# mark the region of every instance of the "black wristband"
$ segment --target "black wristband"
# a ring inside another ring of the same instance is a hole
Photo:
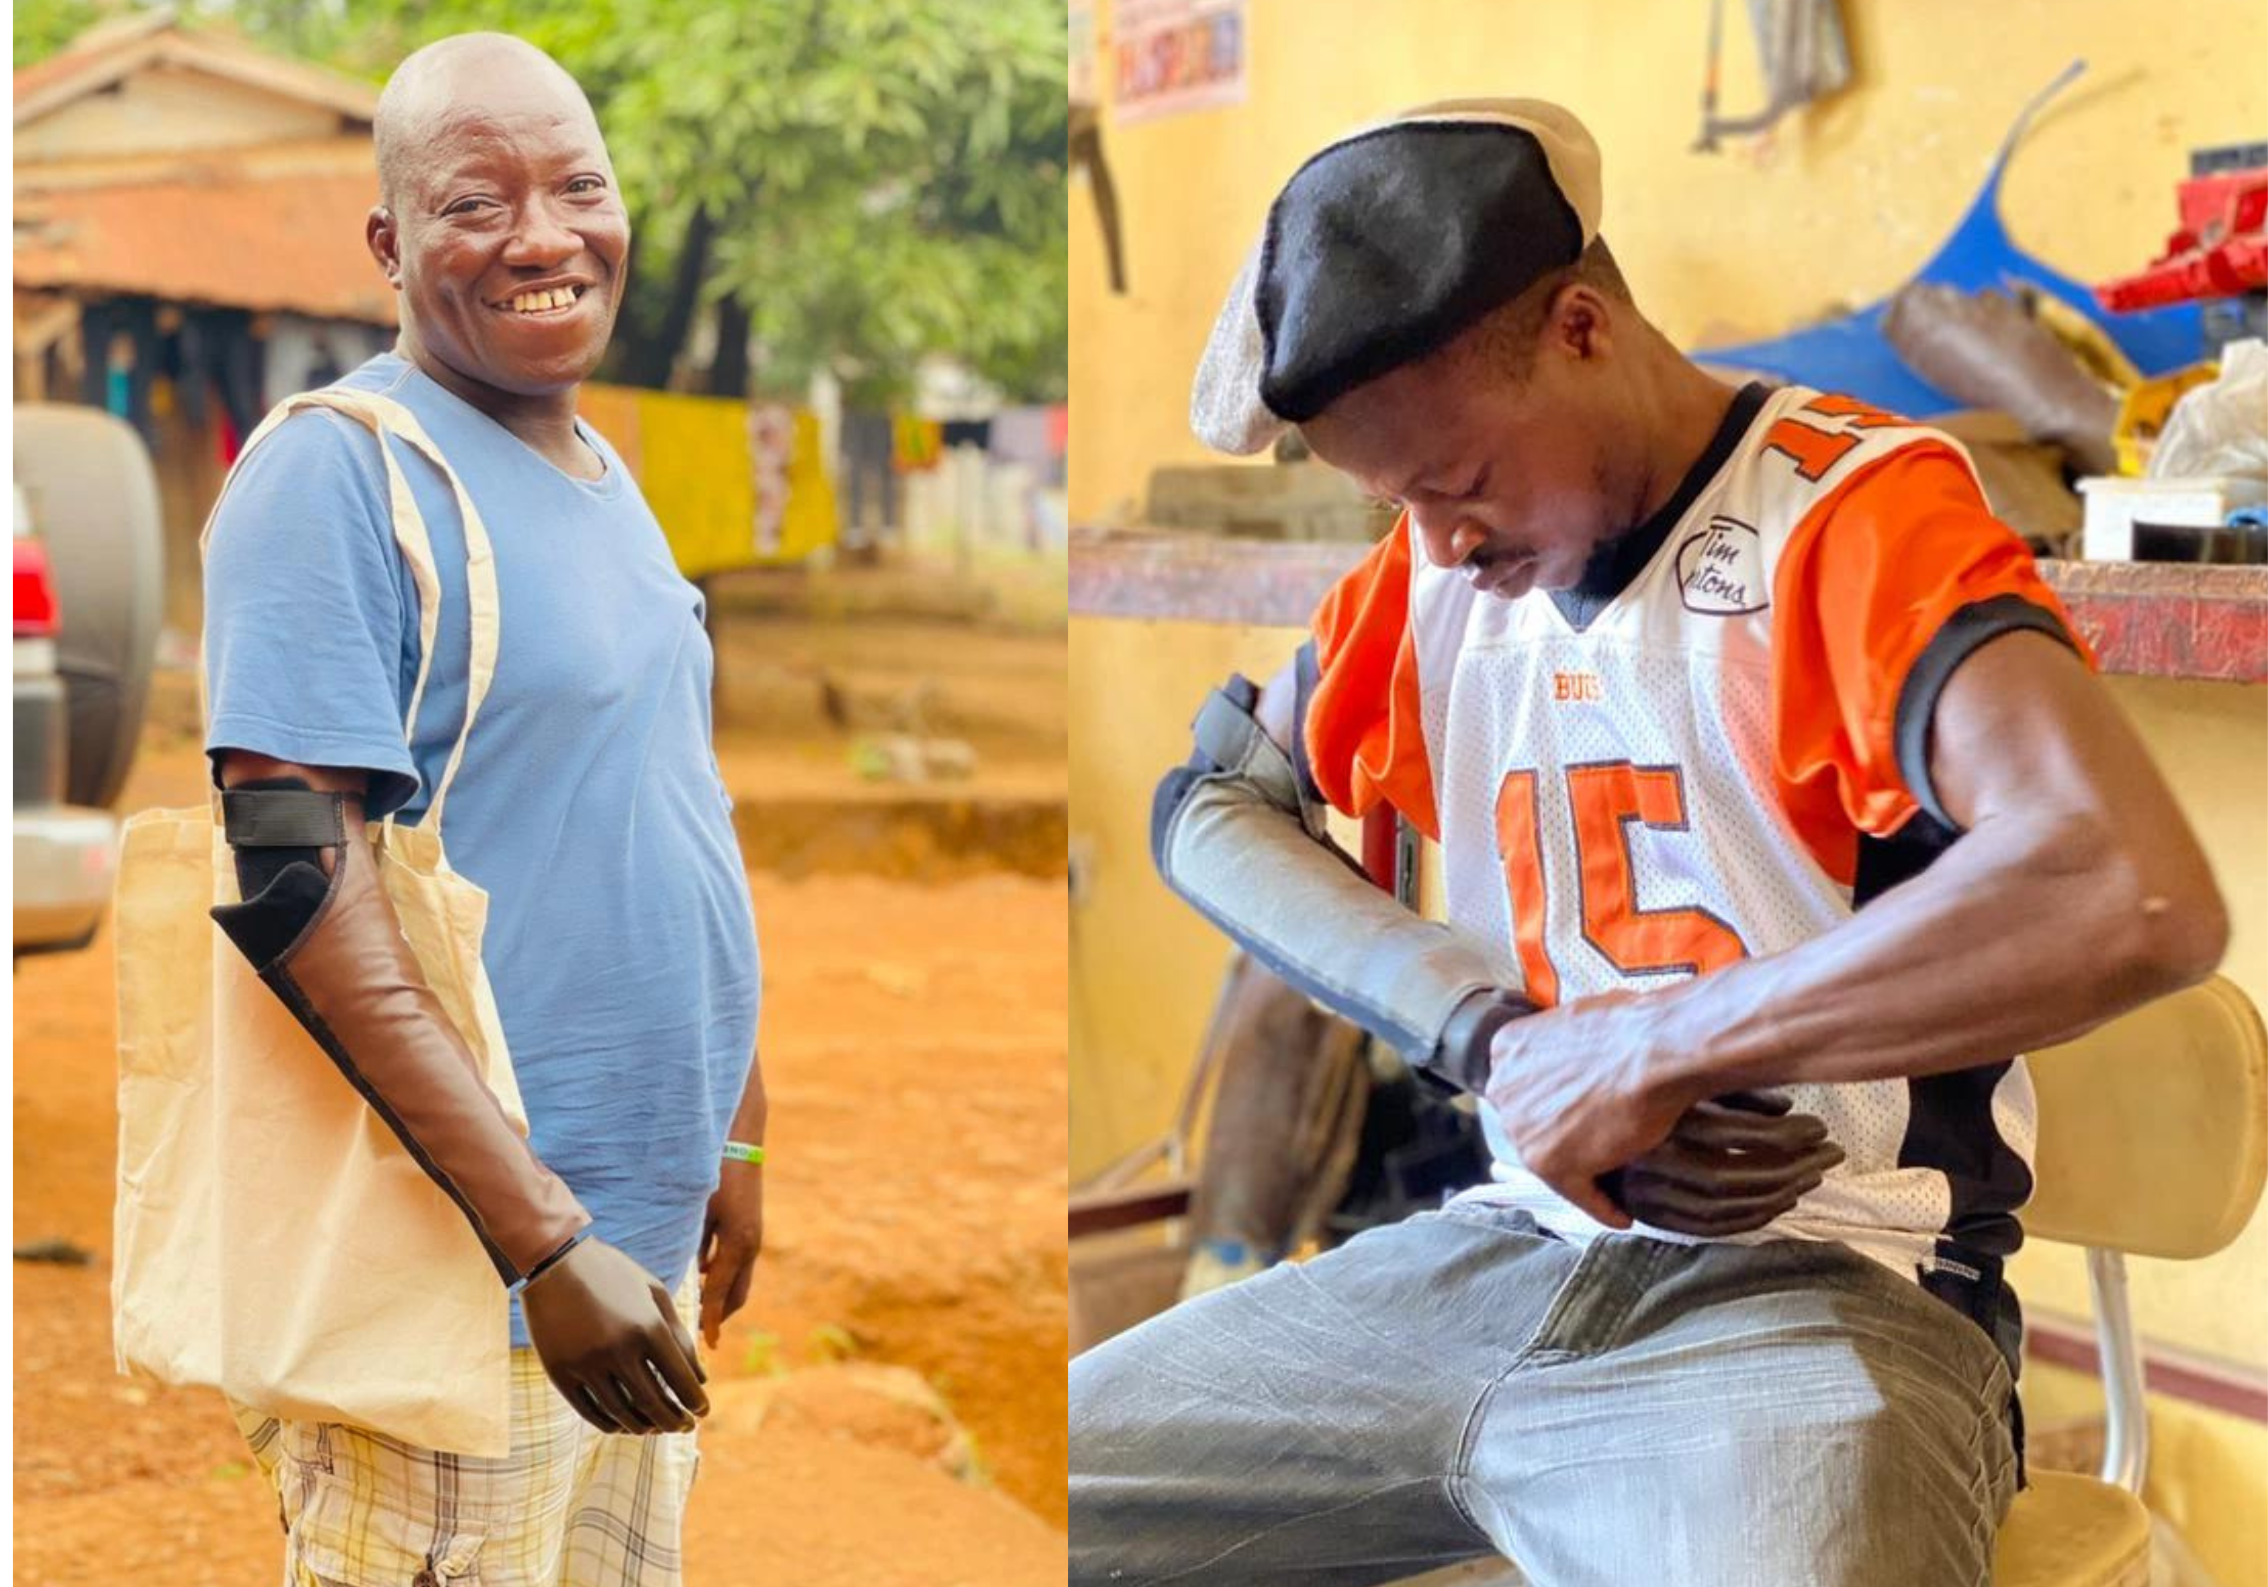
[[[1460,1089],[1478,1096],[1486,1091],[1492,1061],[1490,1049],[1493,1037],[1505,1024],[1536,1011],[1534,1006],[1502,989],[1488,987],[1468,995],[1452,1013],[1425,1068]]]

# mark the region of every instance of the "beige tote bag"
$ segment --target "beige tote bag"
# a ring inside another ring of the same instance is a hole
[[[126,823],[117,886],[120,1127],[112,1299],[117,1364],[167,1383],[205,1385],[276,1417],[348,1422],[423,1447],[486,1457],[509,1453],[508,1297],[468,1223],[210,919],[209,906],[239,901],[216,792],[207,806],[141,812]],[[525,1134],[525,1116],[481,957],[488,895],[450,867],[441,843],[443,807],[495,670],[500,624],[493,554],[481,517],[430,437],[404,407],[372,394],[324,390],[289,398],[251,436],[247,454],[292,412],[326,406],[412,445],[448,477],[465,529],[471,614],[471,676],[464,725],[422,824],[372,823],[368,835],[378,870],[429,983],[480,1061],[508,1117]],[[418,589],[421,656],[409,720],[414,724],[435,648],[441,594],[431,541],[394,452],[382,442],[396,539]]]

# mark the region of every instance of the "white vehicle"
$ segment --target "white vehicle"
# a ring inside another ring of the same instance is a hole
[[[138,741],[162,610],[162,546],[156,481],[147,450],[128,425],[89,408],[26,404],[16,409],[13,547],[14,767],[14,955],[81,948],[91,941],[108,906],[115,870],[118,823],[109,808],[123,786]]]

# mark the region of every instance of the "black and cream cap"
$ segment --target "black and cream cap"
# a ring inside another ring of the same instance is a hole
[[[1306,161],[1273,200],[1260,238],[1228,293],[1205,350],[1192,393],[1191,428],[1210,448],[1234,454],[1255,454],[1356,386],[1429,354],[1549,272],[1573,264],[1597,234],[1602,197],[1598,146],[1576,117],[1557,105],[1530,99],[1468,99],[1432,103],[1343,135]]]

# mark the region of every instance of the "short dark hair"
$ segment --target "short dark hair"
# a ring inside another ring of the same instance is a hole
[[[1594,238],[1573,263],[1545,275],[1509,301],[1494,309],[1459,340],[1468,356],[1479,359],[1517,381],[1526,379],[1533,366],[1548,310],[1562,288],[1577,281],[1620,303],[1633,304],[1631,291],[1603,237]]]

